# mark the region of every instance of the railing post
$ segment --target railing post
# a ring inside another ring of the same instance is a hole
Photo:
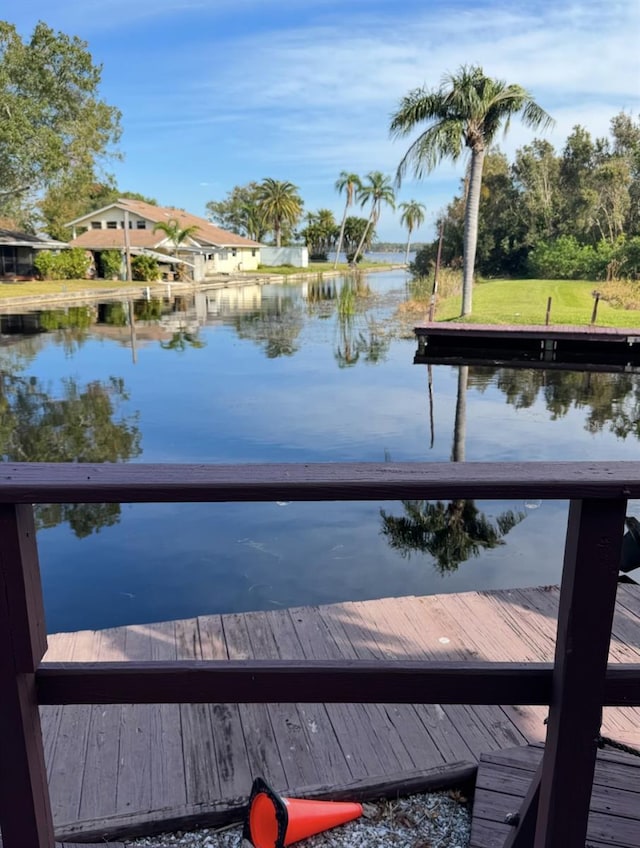
[[[570,505],[559,608],[553,685],[542,773],[534,848],[584,848],[604,695],[605,679],[615,602],[626,505],[626,499],[614,500],[591,499],[572,501]]]
[[[47,648],[43,603],[32,507],[28,505],[0,504],[0,828],[4,848],[54,848],[53,827],[34,674]]]

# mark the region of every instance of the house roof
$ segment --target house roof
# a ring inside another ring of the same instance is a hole
[[[172,219],[176,219],[182,228],[194,226],[198,228],[192,237],[201,244],[210,245],[220,247],[237,247],[254,248],[261,247],[260,243],[230,232],[214,225],[206,219],[172,207],[161,207],[141,201],[127,198],[122,198],[101,210],[96,210],[69,223],[69,226],[79,224],[101,212],[114,207],[128,210],[153,223],[165,223]],[[144,233],[145,231],[130,230],[132,246],[135,233]],[[155,233],[156,244],[161,241]],[[106,232],[117,233],[117,229]],[[71,243],[76,244],[78,238]]]
[[[45,237],[39,236],[24,232],[5,228],[0,228],[0,246],[24,247],[28,247],[44,249],[60,248],[67,247],[66,243]]]
[[[125,249],[125,229],[99,229],[95,230],[89,229],[68,243],[73,247],[81,247],[94,250],[117,249]],[[167,238],[164,234],[147,229],[145,230],[128,230],[130,248],[137,248],[147,247],[151,248],[156,247]]]

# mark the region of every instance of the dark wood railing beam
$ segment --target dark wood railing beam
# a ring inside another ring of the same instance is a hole
[[[337,661],[225,661],[128,662],[110,663],[44,663],[37,672],[38,700],[42,704],[263,703],[381,703],[502,704],[545,705],[551,703],[552,664],[512,663],[341,660]],[[604,699],[607,706],[640,706],[640,668],[636,665],[615,665],[608,668]]]
[[[553,499],[601,498],[608,499],[640,498],[640,462],[548,463],[362,463],[241,465],[53,464],[2,464],[0,471],[0,503],[191,502],[273,501],[285,499],[295,501],[364,501],[466,497],[492,499],[531,497]]]

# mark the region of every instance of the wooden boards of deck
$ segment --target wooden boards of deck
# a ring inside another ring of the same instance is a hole
[[[482,755],[479,763],[474,801],[470,848],[502,848],[512,827],[504,822],[507,815],[517,813],[543,752],[542,747],[526,746]],[[606,748],[599,752],[596,765],[587,838],[590,848],[601,848],[613,846],[617,848],[637,848],[640,844],[640,757],[626,756]]]
[[[283,704],[216,705],[86,706],[42,707],[45,748],[57,835],[71,841],[87,833],[123,838],[128,834],[162,829],[163,822],[212,821],[243,802],[256,775],[262,775],[277,789],[290,794],[309,786],[342,787],[388,775],[429,773],[441,776],[448,764],[475,764],[482,754],[544,740],[546,707],[417,705]],[[46,661],[194,658],[199,659],[341,659],[400,659],[553,661],[558,591],[554,586],[531,589],[398,598],[239,614],[205,616],[195,619],[51,636]],[[610,661],[640,662],[640,587],[620,585]],[[606,709],[604,734],[640,746],[640,709]]]

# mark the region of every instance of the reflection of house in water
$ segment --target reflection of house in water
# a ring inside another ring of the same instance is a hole
[[[257,284],[242,286],[237,286],[201,291],[195,294],[195,312],[203,323],[212,316],[221,318],[233,316],[239,313],[245,313],[251,311],[259,311],[262,307],[262,286]]]

